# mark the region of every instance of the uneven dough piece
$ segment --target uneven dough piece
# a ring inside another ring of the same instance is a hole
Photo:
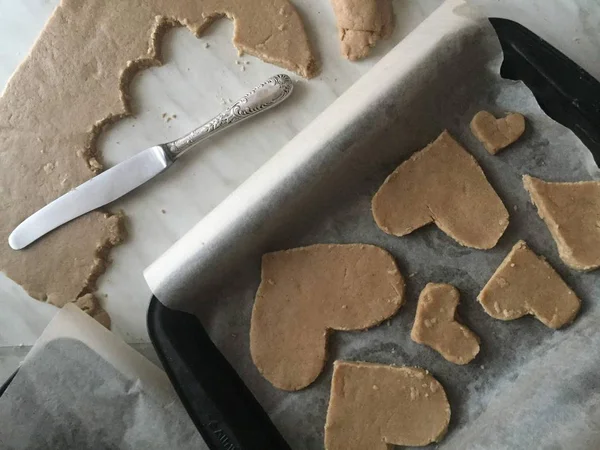
[[[438,139],[403,163],[389,176],[374,197],[372,203],[373,215],[378,226],[387,233],[398,236],[404,236],[421,227],[433,222],[445,233],[464,246],[481,249],[489,249],[494,247],[508,226],[508,212],[500,199],[486,178],[476,160],[451,137],[445,130]]]
[[[533,251],[529,249],[524,241],[519,241],[514,247],[479,294],[478,299],[488,314],[496,319],[505,320],[514,320],[529,314],[533,315],[548,327],[557,329],[572,322],[575,318],[580,308],[580,300],[544,258],[537,256]]]
[[[473,118],[470,125],[472,132],[475,136],[484,146],[489,153],[493,155],[515,142],[521,137],[525,130],[525,118],[522,114],[516,113],[511,113],[503,118],[497,119],[490,113],[486,111],[480,111]]]
[[[540,216],[545,222],[556,242],[561,259],[573,269],[586,271],[600,268],[600,182],[596,181],[569,183],[551,183],[525,175],[523,179],[524,185],[531,197],[532,202],[536,205]]]
[[[312,383],[323,369],[326,359],[326,347],[329,330],[362,330],[378,324],[396,313],[404,302],[404,281],[391,255],[382,249],[371,245],[352,244],[348,245],[318,245],[267,254],[263,255],[261,284],[258,289],[251,319],[250,346],[253,361],[263,376],[278,388],[291,391],[301,389]]]
[[[418,343],[426,345],[437,351],[447,360],[456,364],[463,365],[471,362],[480,351],[479,337],[468,328],[457,321],[456,309],[459,303],[460,293],[453,285],[429,283],[420,294],[415,320],[411,333],[412,340]]]
[[[225,15],[233,19],[235,24],[234,44],[239,49],[307,76],[314,74],[314,60],[299,16],[288,0],[262,0],[246,1],[223,0],[63,0],[50,19],[31,52],[10,80],[0,102],[0,269],[25,288],[32,297],[62,306],[67,299],[73,299],[93,289],[93,283],[105,266],[108,249],[122,238],[120,218],[95,211],[58,229],[23,251],[13,251],[7,244],[8,235],[21,221],[44,205],[89,179],[102,166],[95,157],[97,137],[102,127],[132,113],[124,90],[135,73],[142,68],[159,64],[159,42],[165,30],[178,22],[199,33],[218,17]]]
[[[97,299],[91,294],[87,294],[80,297],[76,300],[72,302],[83,311],[87,314],[93,318],[106,328],[110,329],[111,324],[111,320],[108,314],[100,305]]]
[[[421,446],[440,441],[446,433],[450,418],[450,406],[442,385],[425,370],[417,368],[388,366],[375,364],[335,361],[330,399],[325,428],[325,450],[387,450],[390,445]]]
[[[391,0],[331,0],[336,17],[341,46],[342,55],[346,58],[353,61],[365,58],[379,40],[388,38],[392,34],[394,27],[394,15]]]

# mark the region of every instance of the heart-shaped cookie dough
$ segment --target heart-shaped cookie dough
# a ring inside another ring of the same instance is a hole
[[[437,351],[447,360],[456,364],[463,365],[469,363],[479,352],[480,348],[478,336],[458,321],[456,312],[460,296],[459,292],[453,285],[445,284],[428,283],[420,294],[415,319],[411,333],[412,340],[418,343],[426,345]]]
[[[473,156],[457,143],[448,132],[444,131],[438,139],[403,163],[389,176],[373,198],[372,209],[376,223],[384,232],[398,236],[404,236],[421,227],[433,222],[445,233],[464,246],[481,249],[489,249],[495,246],[508,225],[508,212]]]
[[[326,347],[329,330],[362,330],[378,324],[394,315],[404,302],[404,281],[391,255],[383,249],[371,245],[351,244],[347,245],[318,245],[265,254],[262,261],[262,275],[252,314],[250,336],[250,348],[253,361],[263,376],[280,389],[293,391],[301,389],[312,383],[323,369],[326,359]]]
[[[548,327],[557,329],[572,322],[580,310],[580,300],[548,262],[529,249],[524,241],[518,241],[480,293],[478,299],[488,314],[496,319],[505,320],[514,320],[529,314],[534,316]]]
[[[388,366],[375,364],[335,361],[330,399],[325,428],[325,450],[388,450],[391,445],[412,446],[421,446],[440,441],[445,434],[449,423],[451,411],[445,392],[441,384],[425,370],[417,368]]]
[[[590,181],[570,183],[558,183],[548,182],[525,175],[523,178],[524,186],[529,193],[532,201],[537,207],[539,216],[543,219],[556,242],[561,259],[573,269],[586,271],[600,268],[600,181]]]
[[[524,115],[517,113],[511,113],[503,118],[497,119],[490,113],[486,111],[480,111],[473,118],[470,125],[472,132],[475,136],[484,146],[489,153],[493,155],[517,141],[521,137],[525,130],[526,121]]]

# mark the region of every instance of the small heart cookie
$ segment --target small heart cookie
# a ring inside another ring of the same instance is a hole
[[[525,130],[525,118],[522,114],[516,113],[511,113],[503,118],[497,119],[490,113],[486,111],[480,111],[473,118],[470,125],[472,132],[475,136],[484,146],[489,153],[493,155],[515,142],[521,137]]]
[[[469,363],[479,353],[480,345],[478,336],[463,324],[459,322],[456,310],[459,303],[460,293],[453,285],[445,284],[428,283],[419,296],[415,320],[411,333],[411,337],[414,342],[426,345],[440,353],[444,358],[450,362],[461,365]]]

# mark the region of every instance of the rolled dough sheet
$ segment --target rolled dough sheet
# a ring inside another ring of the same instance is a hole
[[[524,241],[518,241],[480,293],[478,299],[488,314],[496,319],[505,320],[514,320],[529,314],[533,315],[548,327],[556,329],[571,323],[578,314],[580,307],[580,300],[547,261],[530,250]]]
[[[409,367],[398,367],[356,362],[335,361],[330,399],[325,428],[325,450],[389,450],[391,445],[414,446],[423,446],[433,442],[440,442],[447,430],[451,413],[449,403],[442,385],[426,370]]]
[[[463,365],[473,360],[480,351],[479,337],[467,327],[458,321],[456,310],[459,303],[460,296],[459,292],[454,286],[447,284],[428,283],[421,293],[419,298],[415,320],[411,333],[412,340],[430,347],[438,352],[447,360],[456,364]]]
[[[394,30],[394,15],[391,0],[331,0],[336,17],[339,37],[341,42],[341,51],[343,56],[350,60],[364,59],[379,40],[388,38]]]
[[[586,271],[600,268],[600,182],[594,181],[567,183],[556,183],[548,182],[526,175],[523,178],[524,185],[537,209],[540,216],[545,222],[557,245],[561,259],[573,269]]]
[[[63,0],[50,19],[29,55],[11,78],[0,101],[0,208],[3,217],[0,223],[0,269],[22,286],[32,297],[60,306],[94,289],[94,281],[104,270],[109,249],[122,240],[122,222],[119,217],[96,211],[65,225],[23,251],[12,251],[7,242],[8,235],[25,218],[49,202],[92,177],[102,167],[96,156],[96,139],[104,126],[131,113],[125,90],[132,76],[140,69],[160,63],[159,46],[163,31],[179,22],[198,34],[218,17],[225,16],[234,19],[235,29],[233,41],[238,49],[295,71],[304,76],[312,76],[315,71],[314,60],[301,20],[288,0],[259,0],[247,1],[223,0]]]
[[[377,225],[386,233],[398,236],[404,236],[417,229],[433,222],[446,234],[464,246],[480,249],[489,249],[494,247],[508,226],[509,214],[501,200],[487,180],[477,161],[445,130],[435,141],[424,149],[415,153],[411,158],[400,165],[386,180],[374,197],[372,203],[372,210]]]
[[[267,254],[263,256],[261,282],[257,292],[251,320],[250,343],[252,358],[260,373],[276,387],[290,391],[302,389],[312,383],[322,371],[326,360],[327,337],[330,330],[362,330],[376,325],[394,315],[404,302],[404,281],[392,256],[384,250],[375,246],[359,244],[342,245],[318,245]]]

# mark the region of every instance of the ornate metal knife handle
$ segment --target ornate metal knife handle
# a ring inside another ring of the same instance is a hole
[[[205,124],[196,129],[187,135],[165,145],[167,153],[174,160],[198,143],[235,124],[252,117],[282,102],[291,94],[293,87],[292,79],[284,74],[279,74],[268,79],[236,102],[229,108]]]

